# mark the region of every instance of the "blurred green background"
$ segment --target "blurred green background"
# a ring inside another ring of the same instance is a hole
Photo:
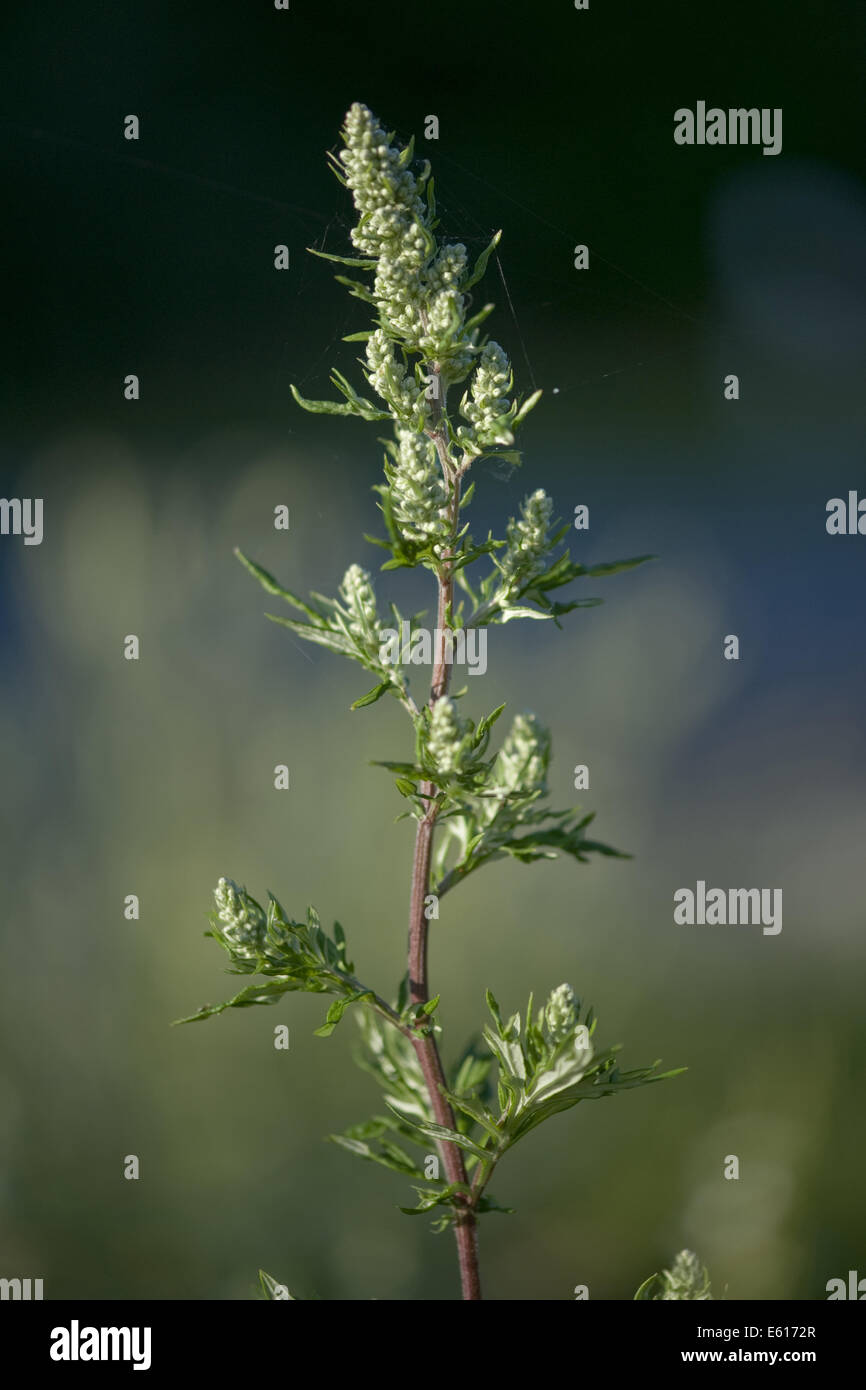
[[[352,373],[356,349],[339,341],[367,319],[305,246],[347,251],[352,209],[324,163],[348,103],[362,99],[433,160],[445,234],[479,251],[497,226],[505,233],[483,291],[499,305],[488,328],[511,352],[520,390],[546,390],[522,437],[523,471],[480,470],[473,529],[502,528],[526,491],[545,485],[564,517],[586,502],[592,522],[575,553],[587,563],[654,551],[657,563],[597,584],[605,606],[569,616],[563,633],[535,623],[492,631],[486,681],[469,680],[471,710],[533,708],[553,729],[552,801],[570,805],[574,765],[587,762],[597,832],[635,860],[492,866],[445,902],[430,948],[449,1058],[481,1024],[486,985],[510,1008],[566,979],[598,1010],[600,1042],[624,1042],[624,1064],[688,1065],[684,1077],[556,1118],[503,1162],[493,1192],[518,1214],[485,1218],[481,1238],[486,1295],[500,1299],[624,1298],[686,1243],[709,1264],[716,1293],[738,1298],[823,1299],[827,1279],[866,1269],[863,968],[864,757],[863,538],[826,536],[825,501],[864,484],[862,464],[866,202],[857,179],[864,10],[852,0],[815,4],[572,4],[315,6],[297,1],[289,10],[194,3],[24,7],[4,20],[2,129],[9,245],[3,380],[2,495],[45,498],[44,544],[0,538],[0,759],[3,815],[0,1010],[0,1275],[43,1277],[47,1298],[250,1298],[260,1265],[306,1298],[454,1298],[453,1241],[398,1213],[409,1188],[321,1140],[380,1107],[374,1084],[351,1066],[351,1018],[327,1042],[313,1037],[324,1003],[306,997],[172,1031],[170,1021],[232,990],[218,947],[200,936],[219,875],[344,923],[359,972],[387,994],[403,972],[412,830],[376,757],[406,756],[406,716],[386,703],[350,715],[365,677],[263,620],[268,602],[231,556],[237,543],[293,589],[332,592],[349,562],[379,563],[360,533],[375,529],[376,427],[301,415],[287,387],[327,396],[330,366]],[[673,111],[697,102],[784,108],[784,153],[674,146]],[[696,882],[784,889],[784,931],[674,926],[673,892]],[[422,576],[384,576],[378,590],[409,610],[428,601]],[[740,663],[722,660],[722,637],[740,635]],[[126,373],[140,374],[142,400],[122,400]],[[291,271],[273,271],[274,244],[290,245]],[[273,790],[275,763],[290,764],[291,791]],[[121,138],[126,113],[142,120],[138,145]],[[272,530],[273,507],[291,507],[290,533]],[[141,661],[122,660],[125,634],[141,637]],[[590,271],[572,269],[575,243],[590,245]],[[738,373],[742,399],[724,402],[722,379]],[[278,1022],[290,1024],[290,1051],[273,1050]],[[141,920],[123,919],[126,894],[140,895]],[[725,1155],[739,1155],[740,1181],[723,1180]],[[421,139],[429,113],[441,119],[439,142]],[[138,1183],[121,1175],[128,1153],[142,1161]]]

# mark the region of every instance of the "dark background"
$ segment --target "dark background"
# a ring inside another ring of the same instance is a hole
[[[395,1210],[409,1199],[398,1176],[364,1168],[320,1139],[379,1107],[374,1089],[350,1067],[351,1020],[328,1043],[311,1036],[323,1009],[313,998],[170,1032],[169,1021],[232,988],[214,944],[200,940],[213,883],[223,873],[345,923],[359,969],[388,994],[402,972],[411,834],[373,757],[405,757],[406,731],[396,707],[348,713],[359,673],[262,621],[266,603],[230,555],[238,543],[293,587],[333,593],[348,562],[379,563],[359,534],[375,528],[376,428],[301,414],[287,388],[326,397],[331,365],[357,377],[356,348],[339,340],[368,319],[305,246],[346,253],[352,207],[325,165],[348,104],[361,99],[433,163],[444,234],[480,251],[497,227],[505,235],[481,290],[499,306],[486,327],[511,353],[520,390],[546,390],[522,435],[523,471],[481,470],[472,526],[501,530],[526,491],[545,485],[566,517],[585,502],[592,521],[576,552],[589,563],[652,550],[658,562],[600,587],[606,607],[570,615],[564,634],[521,623],[491,633],[489,675],[474,704],[535,708],[554,730],[553,802],[570,804],[572,766],[588,762],[599,836],[634,852],[634,862],[493,867],[452,900],[431,946],[450,1056],[481,1021],[485,985],[510,1008],[566,978],[598,1008],[602,1042],[625,1041],[624,1061],[689,1065],[683,1078],[556,1119],[504,1163],[494,1192],[519,1214],[487,1219],[481,1238],[491,1298],[625,1297],[685,1243],[697,1248],[731,1298],[823,1298],[826,1280],[866,1266],[863,1158],[863,538],[826,535],[825,502],[866,484],[862,465],[866,200],[858,181],[865,8],[854,3],[635,3],[373,6],[257,3],[24,5],[3,20],[0,112],[6,200],[1,495],[45,498],[44,544],[0,537],[0,758],[3,818],[0,1013],[0,1275],[44,1277],[47,1297],[248,1298],[260,1265],[301,1293],[329,1298],[453,1298],[452,1246]],[[674,927],[672,893],[696,882],[784,888],[784,929]],[[783,151],[675,146],[673,111],[696,105],[783,107]],[[428,602],[422,580],[386,577],[381,594]],[[274,763],[290,763],[293,789],[280,798],[271,786]],[[273,1026],[291,1025],[290,1053],[273,1052]],[[725,634],[740,635],[740,663],[721,659]],[[291,532],[273,532],[276,504],[291,506]],[[120,655],[129,632],[143,642],[137,666]],[[122,399],[126,373],[141,376],[141,401]],[[141,921],[124,921],[123,897],[141,895]],[[123,1181],[125,1154],[140,1155],[140,1182]],[[273,270],[274,244],[290,246],[291,270]],[[740,1156],[740,1182],[721,1178],[725,1155]],[[576,243],[590,246],[590,271],[572,268]],[[128,112],[142,121],[137,144],[122,139]],[[728,372],[740,376],[740,401],[722,399]],[[440,140],[423,141],[426,115],[439,116]]]

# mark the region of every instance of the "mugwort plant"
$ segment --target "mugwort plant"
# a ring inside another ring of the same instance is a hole
[[[423,567],[436,583],[437,617],[430,650],[431,684],[425,698],[416,699],[408,680],[414,652],[394,639],[406,621],[393,603],[387,618],[380,611],[371,575],[357,563],[348,568],[333,597],[299,598],[239,551],[239,559],[269,594],[287,603],[293,615],[273,617],[295,634],[356,662],[373,681],[351,709],[367,708],[386,696],[398,700],[411,722],[411,746],[400,758],[383,762],[417,825],[411,874],[407,969],[398,990],[386,998],[356,973],[341,925],[328,935],[313,908],[296,921],[272,894],[262,903],[231,879],[219,879],[209,933],[228,953],[230,972],[255,977],[229,1001],[202,1009],[184,1022],[205,1019],[227,1008],[276,1003],[288,991],[326,993],[332,1001],[318,1035],[329,1036],[351,1005],[361,1027],[360,1065],[378,1081],[384,1098],[381,1113],[331,1138],[351,1155],[390,1168],[413,1184],[418,1201],[403,1211],[432,1215],[435,1229],[454,1229],[463,1299],[481,1299],[477,1225],[486,1214],[505,1210],[490,1193],[491,1179],[508,1152],[543,1122],[585,1100],[612,1095],[676,1074],[650,1066],[621,1071],[616,1048],[597,1045],[595,1017],[565,982],[519,1011],[503,1010],[489,990],[484,1034],[446,1068],[441,1055],[440,993],[431,994],[427,946],[441,899],[482,868],[507,857],[526,864],[564,854],[583,864],[596,855],[627,857],[589,836],[591,814],[551,808],[546,797],[551,738],[535,713],[517,713],[496,751],[490,745],[503,704],[476,718],[465,712],[466,690],[450,692],[455,651],[495,626],[522,621],[553,621],[600,600],[557,596],[571,582],[630,570],[650,556],[587,567],[571,558],[550,498],[542,488],[531,491],[501,537],[474,538],[465,519],[476,484],[468,478],[474,465],[496,458],[516,467],[515,433],[542,393],[518,399],[506,350],[481,330],[494,305],[476,307],[470,293],[483,277],[499,233],[471,265],[463,243],[440,241],[430,163],[415,161],[412,141],[401,149],[365,105],[354,104],[346,115],[334,171],[355,202],[352,257],[313,252],[353,273],[336,278],[371,310],[373,325],[345,340],[364,344],[360,365],[370,396],[335,369],[330,376],[340,400],[311,402],[292,387],[295,400],[306,411],[361,419],[387,428],[383,479],[376,487],[385,535],[366,538],[387,552],[383,570]]]

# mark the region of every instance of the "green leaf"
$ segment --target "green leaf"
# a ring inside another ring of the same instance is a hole
[[[406,778],[400,778],[395,779],[395,787],[404,798],[413,798],[417,796],[417,783]]]
[[[548,612],[542,611],[524,606],[505,606],[500,609],[497,615],[499,622],[503,624],[517,618],[523,618],[549,620],[552,615]]]
[[[376,265],[375,259],[371,258],[366,259],[346,257],[321,251],[307,247],[307,251],[317,257],[353,268],[358,268],[374,270]]]
[[[174,1026],[203,1020],[215,1016],[229,1008],[275,1004],[283,994],[298,988],[296,983],[280,978],[267,984],[249,985],[229,1000],[216,1005],[206,1005],[193,1015],[175,1021]]]
[[[502,1137],[502,1131],[497,1127],[496,1117],[478,1102],[466,1096],[443,1089],[443,1093],[448,1101],[481,1126],[497,1143]]]
[[[600,577],[630,570],[640,565],[657,558],[654,554],[648,554],[634,558],[615,562],[603,563],[588,567],[584,572],[591,577]]]
[[[374,297],[366,287],[361,283],[344,276],[340,275],[334,277],[337,283],[349,288],[351,295],[375,307],[376,301]]]
[[[502,1033],[503,1027],[501,1013],[498,1003],[490,990],[486,989],[486,1003],[500,1034]]]
[[[354,407],[347,403],[324,401],[314,401],[304,398],[293,384],[290,384],[290,390],[295,400],[302,408],[310,413],[340,416],[356,416],[357,412]]]
[[[357,394],[351,384],[342,373],[334,369],[331,373],[331,381],[346,398],[351,408],[353,413],[366,420],[371,420],[391,419],[390,412],[380,410],[369,401]]]
[[[506,701],[498,706],[488,715],[483,717],[479,723],[476,733],[480,736],[487,732],[499,718],[506,707]]]
[[[357,656],[348,640],[338,632],[334,632],[324,625],[316,626],[277,615],[265,613],[267,619],[292,631],[305,640],[324,647],[338,654],[353,657]]]
[[[490,1213],[515,1214],[515,1209],[500,1205],[496,1200],[485,1194],[478,1201],[476,1205],[476,1211],[480,1214]]]
[[[486,1095],[488,1088],[488,1080],[493,1064],[492,1057],[478,1048],[477,1040],[473,1040],[467,1047],[456,1065],[452,1090],[454,1094],[464,1096],[479,1094]]]
[[[412,134],[408,143],[401,152],[398,159],[398,168],[405,169],[410,165],[414,157],[415,138]],[[429,175],[429,163],[425,161],[428,165],[428,177]]]
[[[494,310],[496,306],[492,303],[487,303],[474,315],[465,322],[465,331],[470,332],[476,328],[487,319]]]
[[[379,684],[366,694],[354,702],[350,707],[351,710],[356,710],[374,704],[393,688],[391,681],[387,681]]]
[[[423,1177],[423,1169],[395,1145],[389,1144],[377,1152],[367,1142],[341,1134],[327,1135],[327,1141],[337,1145],[353,1155],[400,1173],[405,1176],[416,1177]]]
[[[415,1187],[419,1197],[419,1204],[414,1208],[400,1207],[401,1212],[411,1216],[423,1214],[441,1205],[456,1206],[458,1198],[466,1194],[467,1190],[463,1184],[457,1183],[449,1183],[444,1189]]]
[[[522,463],[522,451],[515,449],[510,450],[500,449],[486,449],[480,457],[485,461],[490,461],[496,459],[501,460],[515,467],[520,467]],[[500,543],[504,545],[505,541]]]
[[[411,1125],[422,1133],[441,1142],[449,1142],[457,1145],[483,1160],[489,1159],[489,1155],[467,1136],[451,1129],[428,1120],[415,1120],[405,1115],[395,1106],[387,1102],[398,1118]]]
[[[343,998],[336,999],[330,1006],[327,1012],[325,1023],[314,1031],[314,1036],[329,1037],[333,1032],[349,1005],[365,997],[365,991],[357,991]]]
[[[483,278],[491,255],[501,240],[502,233],[500,229],[494,235],[488,246],[482,251],[477,260],[474,269],[469,277],[460,287],[462,294],[470,289]]]
[[[512,422],[512,428],[516,428],[526,417],[539,401],[543,393],[540,388],[530,395],[524,403],[519,408]]]
[[[280,597],[299,610],[305,613],[317,622],[321,622],[321,617],[315,610],[292,593],[279,584],[270,573],[247,557],[239,548],[235,548],[234,553],[245,567],[261,585],[271,595]]]

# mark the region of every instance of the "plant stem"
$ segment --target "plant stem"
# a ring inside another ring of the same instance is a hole
[[[427,811],[418,824],[414,852],[410,909],[408,971],[411,1002],[424,1005],[430,997],[428,973],[428,921],[425,915],[425,900],[430,888],[431,855],[437,811],[435,785],[425,782],[420,785],[420,795],[427,803]],[[467,1194],[456,1208],[455,1229],[463,1300],[481,1300],[476,1217],[472,1197]],[[435,1038],[432,1031],[429,1036],[412,1040],[424,1078],[436,1123],[451,1130],[457,1127],[452,1109],[441,1090],[447,1083]],[[446,555],[438,580],[437,639],[429,703],[433,703],[447,693],[451,671],[446,655],[446,624],[453,597],[453,574]],[[441,427],[444,402],[439,400],[438,394],[434,397],[432,438],[435,443],[446,481],[452,489],[451,508],[452,534],[456,533],[460,493],[459,476],[455,477],[448,454],[447,439]],[[447,1141],[441,1143],[440,1148],[448,1182],[468,1188],[467,1173],[461,1147]],[[431,373],[441,382],[438,364],[432,364]]]
[[[436,810],[432,807],[418,825],[413,865],[409,947],[409,979],[410,995],[413,1003],[426,1003],[430,996],[427,969],[428,922],[424,913],[425,899],[429,885],[431,853]],[[455,1227],[463,1300],[481,1300],[476,1219],[471,1201],[465,1200],[457,1210]],[[436,1123],[452,1130],[456,1128],[454,1113],[441,1091],[446,1081],[436,1041],[432,1034],[425,1038],[413,1038],[412,1042],[423,1073]],[[449,1182],[467,1186],[467,1174],[461,1149],[453,1143],[443,1142],[440,1149]],[[423,784],[422,794],[432,795],[434,790],[431,784]]]

